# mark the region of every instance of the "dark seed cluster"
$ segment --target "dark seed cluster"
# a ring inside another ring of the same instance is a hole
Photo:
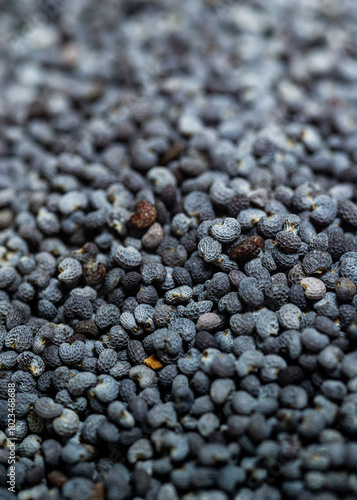
[[[301,0],[293,4],[279,0],[225,1],[188,0],[54,1],[1,2],[0,37],[0,499],[7,500],[355,500],[357,496],[357,131],[356,86],[357,82],[356,7],[353,1]],[[9,488],[11,442],[15,443],[15,495]],[[15,425],[9,421],[9,383],[15,387]]]

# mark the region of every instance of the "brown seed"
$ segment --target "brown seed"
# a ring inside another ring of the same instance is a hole
[[[156,216],[156,209],[154,205],[148,201],[144,200],[138,202],[136,206],[135,212],[131,216],[130,221],[132,226],[137,229],[145,229],[149,227],[154,223]]]
[[[6,228],[10,226],[13,220],[13,216],[14,218],[12,211],[8,209],[2,209],[4,210],[0,210],[0,229],[2,229]]]
[[[57,470],[52,470],[47,476],[49,483],[58,488],[60,488],[66,483],[68,479],[66,475],[65,475],[61,472]]]
[[[174,143],[166,152],[162,158],[161,162],[159,162],[163,165],[165,165],[176,158],[180,155],[184,148],[184,144],[182,143]]]
[[[103,483],[99,482],[95,484],[94,484],[91,495],[90,500],[105,500],[105,486]]]
[[[72,344],[76,341],[81,341],[85,343],[86,341],[86,337],[81,333],[74,333],[70,338],[68,341],[69,344]]]
[[[105,278],[106,272],[106,267],[103,263],[92,260],[83,265],[83,270],[86,282],[90,286],[94,286],[100,283]]]
[[[249,237],[235,245],[232,246],[230,250],[230,258],[233,260],[245,260],[257,255],[260,249],[264,248],[265,244],[264,239],[259,236],[255,235]]]
[[[158,369],[162,368],[164,366],[160,361],[155,354],[143,360],[143,363],[147,366],[155,370]]]
[[[82,334],[89,338],[93,338],[97,336],[99,332],[98,333],[98,328],[94,322],[90,320],[85,320],[78,322],[75,327],[75,333],[78,334]]]
[[[80,55],[79,47],[77,44],[73,43],[68,43],[63,46],[63,48],[61,51],[61,58],[64,64],[68,66],[74,66],[77,62]]]
[[[161,242],[163,238],[163,230],[161,225],[157,222],[156,221],[144,235],[142,238],[142,242],[145,247],[151,249],[157,247]]]
[[[356,294],[356,289],[357,291],[356,285],[351,279],[344,277],[340,277],[342,278],[338,278],[335,282],[335,291],[339,299],[343,301],[343,302],[347,302],[352,301],[352,300]]]

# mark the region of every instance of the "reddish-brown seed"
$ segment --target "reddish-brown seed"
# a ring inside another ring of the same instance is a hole
[[[105,486],[103,483],[97,482],[99,483],[94,484],[91,495],[90,500],[105,500]]]
[[[83,270],[86,282],[90,286],[94,286],[100,283],[105,278],[106,272],[106,267],[103,263],[92,260],[83,265]]]
[[[50,484],[58,488],[60,488],[67,482],[68,478],[68,477],[61,472],[57,470],[52,470],[47,476],[48,479]]]
[[[154,205],[148,201],[144,200],[137,203],[135,211],[131,216],[130,220],[131,224],[134,228],[141,229],[145,229],[151,226],[154,222],[156,218],[156,209]]]
[[[264,239],[259,236],[255,235],[249,237],[237,244],[231,247],[230,252],[230,258],[233,260],[245,260],[250,258],[258,254],[260,249],[264,248],[265,244]]]

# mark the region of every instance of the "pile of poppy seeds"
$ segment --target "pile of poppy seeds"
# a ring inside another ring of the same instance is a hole
[[[355,500],[357,496],[357,46],[355,2],[320,0],[283,1],[145,0],[3,2],[0,23],[0,230],[0,496],[2,500]]]

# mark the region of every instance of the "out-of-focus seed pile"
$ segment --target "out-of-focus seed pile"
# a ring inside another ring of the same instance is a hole
[[[59,2],[1,2],[0,201],[0,485],[1,500],[15,498],[7,489],[9,431],[7,417],[8,382],[16,384],[16,486],[19,500],[126,500],[284,500],[352,500],[357,498],[357,231],[357,122],[356,93],[357,74],[356,11],[354,2],[258,0],[236,2],[146,0]]]

